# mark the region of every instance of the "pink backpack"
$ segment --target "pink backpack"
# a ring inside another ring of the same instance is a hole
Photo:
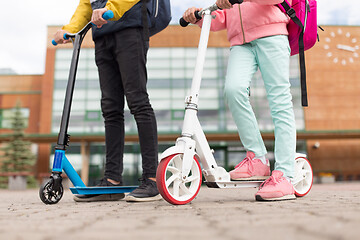
[[[301,79],[302,102],[302,106],[308,106],[307,98],[306,81],[306,77],[305,58],[304,51],[309,49],[314,46],[314,45],[318,39],[317,28],[318,30],[317,21],[317,0],[292,0],[292,4],[285,0],[280,4],[277,6],[291,18],[291,19],[287,27],[289,35],[288,34],[290,49],[291,47],[291,55],[299,54],[300,71]]]

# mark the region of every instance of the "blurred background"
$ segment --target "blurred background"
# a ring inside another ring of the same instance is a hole
[[[307,154],[317,180],[326,179],[331,181],[360,180],[360,28],[359,2],[354,0],[337,1],[333,0],[318,0],[318,22],[325,31],[319,31],[319,41],[306,55],[309,107],[302,109],[300,101],[300,88],[298,56],[291,57],[290,76],[298,135],[297,152]],[[13,140],[14,122],[19,121],[23,124],[23,141],[29,141],[34,159],[31,168],[23,170],[24,174],[31,176],[38,182],[50,175],[54,149],[59,129],[72,52],[72,45],[53,47],[50,42],[54,34],[62,25],[67,24],[79,1],[35,1],[15,0],[11,2],[18,7],[16,11],[4,8],[0,17],[3,26],[0,41],[0,141],[3,147],[0,165],[5,161],[6,147]],[[205,7],[215,2],[207,0],[172,0],[173,22],[168,28],[151,38],[148,56],[148,88],[152,105],[157,117],[159,136],[159,154],[173,144],[180,134],[184,115],[184,100],[190,88],[195,62],[200,30],[196,25],[182,28],[178,25],[178,20],[186,9],[191,6]],[[104,129],[100,106],[100,94],[97,70],[94,59],[94,46],[89,32],[82,45],[68,133],[72,136],[66,156],[87,185],[92,185],[102,176],[105,159]],[[240,142],[235,125],[223,97],[223,87],[229,53],[229,45],[225,31],[211,33],[203,77],[198,116],[219,164],[229,170],[245,157],[245,151]],[[251,88],[251,99],[268,151],[268,157],[273,163],[273,126],[260,72],[254,75]],[[135,122],[127,108],[126,113],[126,143],[124,161],[124,184],[136,184],[141,171],[141,158]],[[2,168],[1,176],[8,177],[10,171]]]

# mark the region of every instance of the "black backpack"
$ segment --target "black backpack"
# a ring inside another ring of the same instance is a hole
[[[145,35],[149,37],[154,35],[166,28],[169,24],[171,20],[171,13],[170,0],[141,0],[142,2],[142,19],[145,32]]]

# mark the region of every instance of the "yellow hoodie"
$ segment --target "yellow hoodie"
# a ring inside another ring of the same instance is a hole
[[[79,31],[91,20],[92,12],[93,11],[91,5],[90,0],[81,0],[73,15],[68,25],[63,26],[62,29],[71,33],[75,33]],[[105,7],[106,8],[113,11],[114,17],[109,20],[115,21],[119,20],[124,14],[126,12],[130,9],[137,3],[141,0],[108,0]]]

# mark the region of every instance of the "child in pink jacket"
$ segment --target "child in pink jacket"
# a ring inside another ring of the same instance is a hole
[[[212,13],[217,16],[212,21],[211,30],[216,31],[227,29],[227,35],[231,46],[224,91],[228,105],[238,129],[241,141],[247,152],[246,158],[237,165],[230,173],[231,179],[236,180],[259,179],[267,179],[260,187],[255,196],[257,200],[282,200],[295,199],[294,190],[291,180],[294,174],[294,168],[296,145],[296,129],[289,78],[289,65],[290,49],[287,36],[288,35],[287,26],[289,19],[276,5],[284,0],[246,0],[241,4],[231,5],[228,0],[217,0],[216,5],[222,9]],[[259,130],[255,115],[249,101],[249,89],[252,77],[258,69],[260,69],[266,90],[272,117],[275,128],[275,168],[271,175],[269,163],[265,156],[267,152]],[[202,21],[195,18],[194,12],[202,9],[193,7],[185,11],[183,18],[188,22],[202,26]]]

